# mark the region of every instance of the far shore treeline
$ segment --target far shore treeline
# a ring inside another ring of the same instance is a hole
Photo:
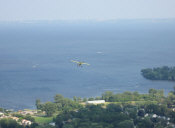
[[[141,72],[144,77],[151,80],[164,80],[175,81],[175,67],[173,67],[163,66],[163,67],[151,68],[142,69]]]

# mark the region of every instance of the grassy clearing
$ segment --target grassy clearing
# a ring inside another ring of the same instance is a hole
[[[119,104],[119,105],[124,103],[128,104],[137,105],[152,104],[156,104],[158,102],[156,101],[126,101],[124,102],[105,102],[105,105],[112,104]]]
[[[53,121],[53,117],[34,117],[36,122],[40,124],[47,124]]]
[[[38,111],[35,109],[24,109],[24,111]]]

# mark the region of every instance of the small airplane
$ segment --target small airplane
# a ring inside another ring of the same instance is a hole
[[[90,64],[83,62],[82,62],[71,60],[72,62],[77,63],[77,66],[82,67],[83,64],[87,65],[91,65]]]

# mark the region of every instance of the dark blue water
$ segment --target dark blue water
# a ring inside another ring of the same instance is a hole
[[[166,94],[173,89],[175,82],[163,81],[153,81],[144,79],[140,74],[140,70],[147,67],[168,66],[175,66],[175,23],[171,22],[163,22],[157,23],[140,21],[142,22],[89,23],[42,23],[0,23],[0,106],[3,107],[16,109],[29,108],[34,108],[35,100],[38,98],[44,101],[52,101],[55,94],[61,94],[70,98],[74,96],[89,97],[98,96],[107,91],[121,92],[128,91],[137,91],[141,93],[147,93],[150,88],[160,89],[164,89]],[[77,64],[71,62],[70,60],[75,60],[84,61],[90,64],[90,66],[77,67]]]

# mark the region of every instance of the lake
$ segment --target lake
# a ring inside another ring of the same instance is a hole
[[[144,68],[152,68],[166,65],[169,66],[175,66],[175,22],[173,21],[160,20],[156,21],[148,20],[118,20],[120,21],[102,22],[77,22],[52,21],[22,22],[14,22],[0,23],[0,103],[0,107],[3,107],[17,110],[27,108],[35,108],[35,100],[40,98],[42,102],[53,101],[54,94],[61,94],[72,99],[73,96],[88,97],[100,96],[104,91],[112,91],[116,93],[120,93],[126,91],[137,91],[141,93],[147,93],[150,88],[160,89],[164,89],[165,94],[172,90],[175,85],[175,82],[165,81],[154,81],[148,80],[142,77],[140,70]],[[91,66],[83,65],[83,67],[79,67],[70,60],[84,61],[90,64]]]

